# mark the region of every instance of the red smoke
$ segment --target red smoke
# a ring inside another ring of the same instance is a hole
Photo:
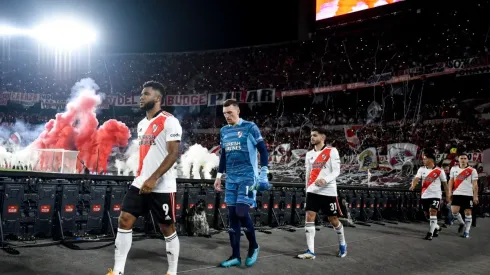
[[[114,120],[106,121],[102,126],[97,129],[99,123],[96,117],[95,107],[101,103],[101,98],[92,91],[87,91],[79,96],[67,105],[67,111],[58,114],[46,124],[45,129],[41,134],[34,142],[34,147],[41,149],[56,149],[75,150],[79,151],[78,159],[83,161],[86,167],[91,171],[106,171],[108,158],[112,150],[113,146],[123,147],[128,145],[130,134],[128,127],[124,123]],[[61,154],[49,152],[42,152],[40,156],[39,165],[40,170],[45,171],[58,171],[61,166]],[[77,170],[81,171],[83,167],[80,161],[77,161]]]

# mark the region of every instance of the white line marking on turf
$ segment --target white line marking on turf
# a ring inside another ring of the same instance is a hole
[[[204,270],[215,268],[221,268],[219,267],[215,265],[216,266],[210,266],[193,269],[186,270],[177,272],[177,274],[180,274],[187,273],[195,271]],[[296,252],[288,252],[276,254],[273,254],[259,257],[258,259],[262,259],[280,256],[287,255],[295,253],[300,253],[305,251],[298,251]],[[352,243],[358,243],[364,241],[372,240],[381,238],[386,236],[377,236],[379,237],[374,237],[358,240],[347,242],[347,246],[348,245]],[[339,245],[337,244],[339,243],[325,246],[315,247],[319,249],[331,247]]]

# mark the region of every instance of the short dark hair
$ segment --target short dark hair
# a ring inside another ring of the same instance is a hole
[[[431,148],[427,148],[423,150],[423,153],[425,157],[431,159],[435,162],[436,160],[435,151]]]
[[[467,156],[470,155],[466,152],[462,152],[458,154],[458,157],[463,156],[469,157]]]
[[[318,132],[318,133],[323,135],[327,135],[327,131],[323,128],[319,127],[315,127],[311,129],[311,132]]]
[[[225,101],[223,105],[223,107],[227,107],[232,106],[238,107],[238,102],[234,99],[229,99]]]
[[[157,91],[163,96],[164,94],[164,87],[161,83],[154,81],[148,81],[143,84],[143,88],[148,88],[148,87],[153,89]]]

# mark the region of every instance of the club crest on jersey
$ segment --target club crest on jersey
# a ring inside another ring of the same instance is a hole
[[[324,154],[322,154],[322,159],[325,160],[326,159],[326,155]]]
[[[242,136],[242,131],[238,131],[238,138],[241,138]]]
[[[156,132],[158,129],[158,127],[155,123],[152,128],[153,132]]]

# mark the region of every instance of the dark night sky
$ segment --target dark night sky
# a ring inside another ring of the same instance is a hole
[[[95,25],[99,33],[99,48],[108,52],[163,52],[199,50],[225,48],[259,44],[273,43],[288,40],[294,40],[297,34],[297,17],[298,2],[303,0],[249,0],[159,0],[84,0],[1,0],[0,5],[0,23],[23,27],[29,27],[45,18],[53,18],[60,15],[74,15],[78,18],[86,18],[87,22]]]

